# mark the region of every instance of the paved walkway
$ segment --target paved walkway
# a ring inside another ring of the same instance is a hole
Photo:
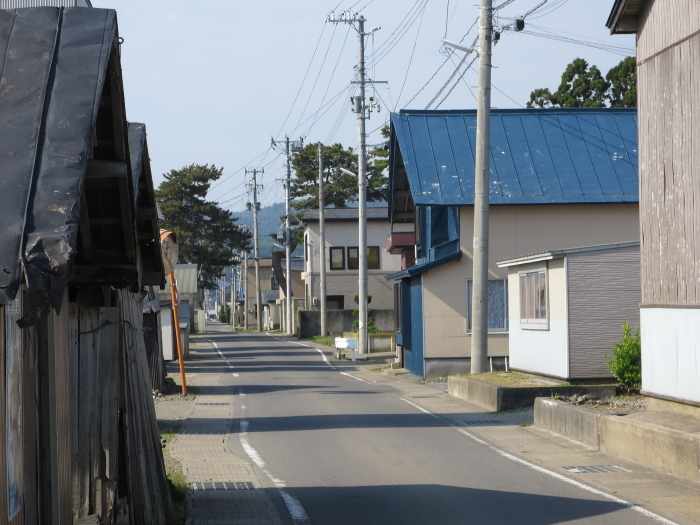
[[[188,384],[197,388],[197,397],[191,410],[183,420],[180,432],[170,447],[171,455],[181,462],[186,479],[193,489],[190,495],[188,525],[277,525],[281,523],[272,499],[272,491],[269,481],[257,473],[254,465],[234,454],[229,445],[229,436],[238,434],[238,428],[233,429],[234,417],[234,388],[226,384],[225,375],[228,369],[224,366],[217,366],[202,373],[198,372],[198,364],[211,360],[212,344],[204,338],[192,338],[190,346],[190,359],[186,364],[188,370],[194,370]],[[203,360],[199,350],[207,350],[207,357]]]

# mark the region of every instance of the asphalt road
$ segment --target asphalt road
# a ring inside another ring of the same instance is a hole
[[[235,390],[234,432],[229,445],[235,453],[248,456],[278,489],[281,522],[286,523],[323,525],[394,524],[549,524],[568,523],[636,525],[659,522],[621,504],[514,461],[466,435],[449,420],[419,409],[388,383],[362,381],[351,376],[352,368],[329,365],[315,348],[263,334],[210,333],[209,337],[217,344],[221,366],[228,367],[225,383]]]

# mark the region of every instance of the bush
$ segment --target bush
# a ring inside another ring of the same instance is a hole
[[[612,355],[606,356],[606,360],[612,373],[620,383],[629,392],[633,388],[641,385],[641,336],[638,328],[634,336],[628,322],[626,320],[622,328],[623,337],[621,342],[613,344]]]

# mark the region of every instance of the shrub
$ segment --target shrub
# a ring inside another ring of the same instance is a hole
[[[625,389],[629,392],[631,388],[641,385],[641,336],[638,328],[634,336],[628,322],[626,320],[622,328],[623,336],[622,341],[613,344],[612,355],[606,356],[606,360],[609,366],[611,372]]]

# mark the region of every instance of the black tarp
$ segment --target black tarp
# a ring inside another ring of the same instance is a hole
[[[110,52],[117,34],[116,13],[112,10],[97,9],[39,7],[0,12],[0,304],[6,304],[15,298],[24,273],[28,288],[28,323],[47,315],[50,305],[57,309],[68,277],[70,259],[76,251],[77,233],[80,216],[80,197],[101,95],[106,78]]]

